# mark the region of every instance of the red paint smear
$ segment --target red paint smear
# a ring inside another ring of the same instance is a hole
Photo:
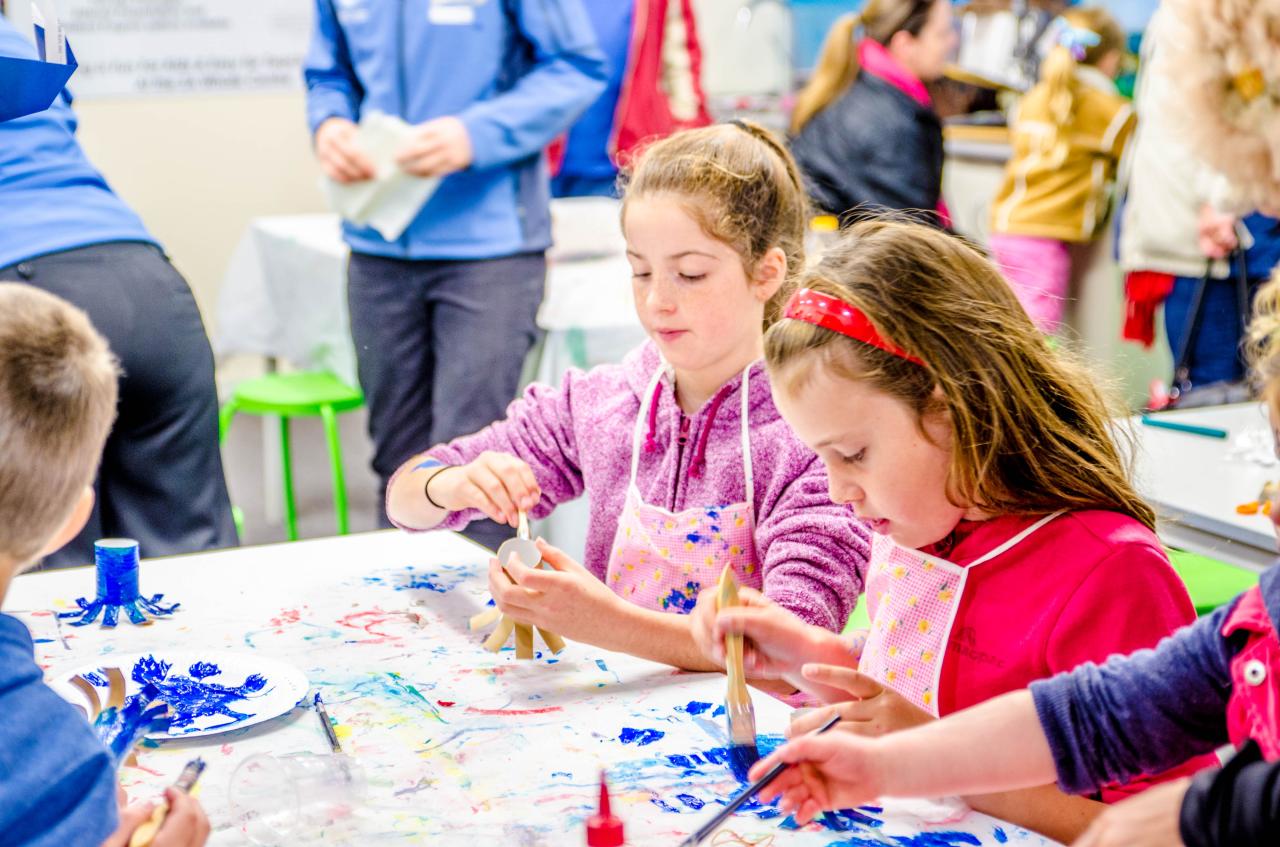
[[[160,777],[164,775],[160,772],[137,764],[133,766],[134,769],[142,771],[153,776]]]
[[[456,705],[456,701],[450,701],[438,700],[437,702],[439,706],[446,707],[452,707]]]
[[[231,744],[225,744],[221,746],[220,751],[223,755],[231,755],[233,748]]]
[[[374,628],[382,625],[395,618],[402,616],[404,612],[388,612],[379,608],[375,608],[367,611],[352,613],[338,620],[338,624],[345,627],[362,630],[375,637],[375,641],[367,641],[361,643],[380,643],[390,640],[399,640],[400,636],[396,636]]]
[[[514,709],[481,709],[473,707],[468,707],[466,712],[477,714],[491,716],[513,716],[545,714],[549,713],[563,711],[562,707],[556,706],[534,709],[526,709],[522,710]]]
[[[53,614],[51,611],[33,611],[28,614],[34,617],[40,617],[49,616]]]

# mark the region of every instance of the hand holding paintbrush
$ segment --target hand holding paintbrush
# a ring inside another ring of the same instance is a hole
[[[734,758],[735,770],[744,771],[759,758],[756,743],[756,730],[754,709],[746,683],[743,661],[744,637],[740,634],[729,633],[725,638],[725,665],[727,677],[727,687],[725,704],[726,720]],[[730,565],[726,566],[720,577],[718,589],[718,608],[722,610],[738,605],[738,583]]]

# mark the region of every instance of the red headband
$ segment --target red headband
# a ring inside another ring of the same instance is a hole
[[[853,305],[805,288],[797,291],[786,305],[783,316],[825,328],[872,346],[923,367],[924,362],[881,336],[865,314]]]

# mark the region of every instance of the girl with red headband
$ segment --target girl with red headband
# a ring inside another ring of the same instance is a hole
[[[515,619],[576,640],[693,670],[719,669],[694,642],[688,615],[703,587],[714,586],[724,566],[798,620],[834,634],[844,625],[861,591],[870,534],[847,509],[829,502],[824,465],[789,429],[774,405],[763,363],[763,328],[776,318],[804,261],[805,195],[792,158],[774,137],[758,126],[742,123],[680,132],[647,148],[629,176],[622,214],[638,315],[651,339],[619,364],[568,373],[559,387],[533,385],[509,408],[507,418],[471,436],[433,447],[401,468],[388,489],[388,515],[404,529],[459,529],[483,515],[515,526],[520,510],[541,518],[561,503],[586,495],[592,506],[583,563],[543,543],[540,549],[552,570],[491,563],[490,588],[498,607]]]
[[[797,622],[760,595],[744,591],[747,607],[715,614],[700,605],[696,620],[710,624],[701,644],[721,645],[727,633],[742,633],[749,638],[748,673],[781,678],[837,705],[802,718],[798,730],[840,712],[846,731],[872,736],[921,724],[1090,661],[1152,645],[1195,618],[1191,603],[1152,529],[1155,517],[1130,484],[1102,397],[1085,369],[1048,346],[994,266],[963,242],[925,226],[877,221],[854,226],[808,275],[766,338],[766,357],[780,411],[796,432],[827,464],[833,501],[848,504],[874,531],[866,592],[872,624],[850,651],[848,641]],[[971,799],[972,806],[1068,842],[1110,801],[1147,785],[1102,788],[1092,799],[1069,797],[1051,787]]]

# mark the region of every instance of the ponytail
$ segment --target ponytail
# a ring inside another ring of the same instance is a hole
[[[791,119],[791,133],[796,134],[815,116],[829,105],[855,82],[860,70],[857,44],[854,37],[862,24],[862,14],[854,11],[839,18],[831,28],[826,36],[814,71],[809,81],[797,96]]]
[[[1056,44],[1041,64],[1040,82],[1046,98],[1052,129],[1048,142],[1049,162],[1060,165],[1067,155],[1069,131],[1076,103],[1076,71],[1079,64],[1094,66],[1107,54],[1125,49],[1125,33],[1113,16],[1099,6],[1068,10],[1056,20]]]

